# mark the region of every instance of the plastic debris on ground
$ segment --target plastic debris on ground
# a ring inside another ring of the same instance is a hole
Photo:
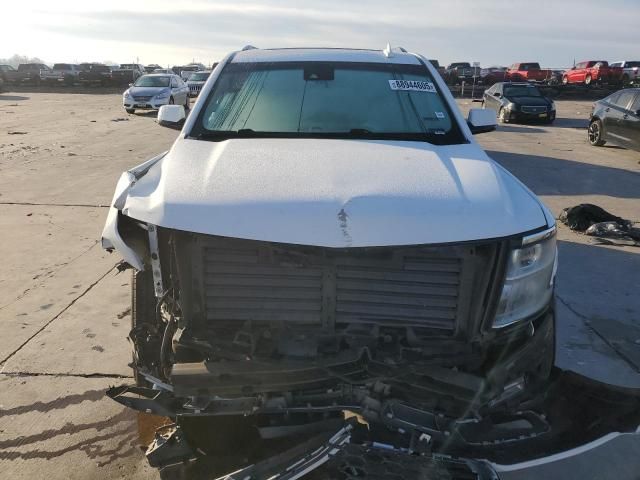
[[[598,206],[591,204],[581,204],[576,206],[563,209],[558,219],[572,230],[582,232],[590,236],[594,237],[594,243],[599,244],[625,246],[640,246],[640,228],[633,227],[633,222],[614,215]]]

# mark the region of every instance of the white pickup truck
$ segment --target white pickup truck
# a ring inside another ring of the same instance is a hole
[[[608,64],[612,67],[619,67],[623,68],[622,83],[624,85],[640,82],[640,60],[636,61],[618,61]]]

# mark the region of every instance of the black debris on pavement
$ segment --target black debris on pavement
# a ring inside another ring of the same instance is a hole
[[[563,209],[559,217],[560,221],[568,226],[572,230],[583,232],[587,230],[593,224],[604,222],[616,222],[623,225],[631,226],[631,222],[620,217],[614,215],[610,213],[598,206],[593,204],[581,204],[576,206]]]
[[[591,204],[581,204],[576,206],[563,209],[559,217],[560,221],[567,225],[572,230],[582,232],[589,236],[595,237],[594,243],[601,244],[627,246],[640,246],[640,228],[633,228],[633,222],[614,215],[598,206]]]

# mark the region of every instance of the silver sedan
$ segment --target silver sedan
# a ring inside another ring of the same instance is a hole
[[[134,113],[136,109],[158,109],[163,105],[167,105],[171,104],[182,105],[188,110],[190,104],[189,97],[189,89],[185,82],[177,75],[171,74],[149,74],[139,77],[123,94],[123,105],[127,113]]]

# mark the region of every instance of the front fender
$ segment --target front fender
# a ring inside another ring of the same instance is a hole
[[[119,222],[122,210],[125,206],[128,194],[130,190],[140,178],[142,178],[149,170],[153,166],[165,156],[167,152],[164,152],[123,173],[119,178],[109,210],[101,238],[101,244],[104,249],[110,251],[116,250],[120,253],[124,260],[138,270],[144,270],[144,262],[140,256],[126,241],[122,236],[119,229]]]

